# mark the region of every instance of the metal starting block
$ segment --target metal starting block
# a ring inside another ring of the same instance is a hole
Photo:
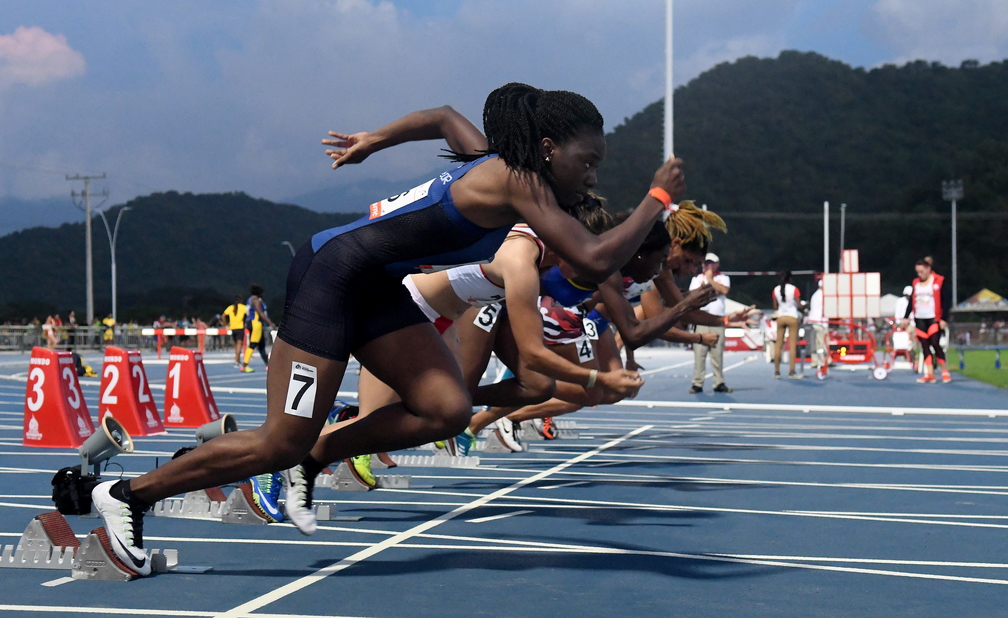
[[[138,573],[130,568],[115,555],[111,547],[107,533],[104,528],[95,528],[85,539],[73,557],[71,574],[73,579],[80,579],[104,581],[130,581],[139,577]],[[178,551],[173,549],[155,549],[150,551],[152,573],[164,573],[178,569]],[[196,569],[187,569],[186,572],[205,572],[210,567],[200,567]]]
[[[326,477],[319,475],[316,482],[318,484],[327,481],[327,487],[337,491],[367,491],[373,488],[358,480],[356,476],[351,472],[346,462],[341,462],[333,474]],[[410,476],[401,475],[375,475],[377,483],[376,488],[386,488],[403,489],[409,487]]]
[[[174,499],[158,501],[148,514],[152,516],[176,518],[212,520],[222,520],[223,507],[227,497],[219,487],[189,492],[180,500]]]
[[[428,467],[451,468],[478,468],[480,461],[478,456],[455,456],[441,455],[427,456],[405,455],[397,455],[391,457],[398,466],[409,467]]]
[[[487,436],[486,440],[479,444],[479,450],[489,454],[509,454],[514,452],[500,440],[496,431],[490,431]]]
[[[63,515],[55,511],[38,515],[29,524],[16,545],[4,545],[0,554],[0,568],[53,569],[70,569],[75,553],[81,545]]]
[[[557,439],[579,439],[580,434],[574,421],[560,421],[555,423]],[[522,423],[520,431],[516,433],[516,437],[522,441],[542,441],[546,439],[530,424]]]
[[[254,503],[251,484],[246,482],[237,485],[227,498],[222,507],[221,514],[222,523],[263,525],[270,523]]]

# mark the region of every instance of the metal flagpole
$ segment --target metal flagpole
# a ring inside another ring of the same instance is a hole
[[[665,74],[664,121],[664,162],[672,157],[674,150],[673,122],[674,118],[673,103],[673,0],[666,0]]]

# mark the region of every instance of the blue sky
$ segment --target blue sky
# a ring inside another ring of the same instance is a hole
[[[439,165],[433,145],[408,146],[382,153],[358,167],[332,172],[318,143],[327,129],[358,131],[374,128],[414,109],[449,103],[477,122],[487,92],[506,81],[524,81],[540,87],[573,89],[591,98],[603,112],[609,129],[662,95],[664,0],[422,0],[379,2],[374,0],[173,2],[4,0],[0,33],[0,198],[34,199],[66,195],[71,188],[62,173],[106,171],[113,204],[154,191],[243,191],[278,201],[329,186],[375,178],[410,179]],[[986,62],[1008,58],[1008,3],[1003,0],[677,0],[676,5],[676,82],[681,85],[715,64],[747,55],[774,56],[782,49],[812,50],[854,65],[869,67],[921,58],[955,65],[969,57]]]

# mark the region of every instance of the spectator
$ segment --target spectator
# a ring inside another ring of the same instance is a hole
[[[790,283],[792,275],[790,271],[784,271],[780,285],[774,288],[772,296],[774,307],[777,311],[777,332],[774,359],[775,370],[773,378],[780,378],[780,365],[785,333],[788,337],[789,349],[789,379],[800,379],[804,376],[795,372],[799,320],[804,304],[796,287]]]
[[[49,315],[42,326],[42,330],[46,341],[46,347],[49,349],[55,349],[58,344],[58,337],[55,331],[55,322],[53,316]]]
[[[713,392],[728,393],[733,391],[725,383],[723,373],[723,356],[725,344],[725,325],[709,326],[697,324],[694,331],[701,334],[710,333],[717,336],[716,342],[712,347],[699,343],[693,343],[694,361],[694,375],[690,393],[702,393],[705,379],[707,357],[709,352],[714,384]],[[715,253],[708,253],[705,257],[703,272],[694,277],[688,289],[693,290],[709,283],[718,293],[717,299],[702,308],[703,312],[722,317],[726,316],[726,296],[730,289],[730,278],[719,271],[720,259]]]
[[[116,324],[115,320],[113,318],[112,314],[108,314],[100,323],[104,326],[103,337],[103,343],[106,345],[112,345],[114,341],[114,328]]]
[[[817,275],[817,289],[810,298],[807,322],[813,329],[815,340],[815,359],[817,370],[817,376],[821,377],[825,376],[829,352],[828,341],[828,319],[824,316],[823,305],[823,283],[821,275]]]

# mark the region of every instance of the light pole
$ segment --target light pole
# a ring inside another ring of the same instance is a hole
[[[674,89],[673,82],[673,0],[666,0],[665,76],[664,123],[664,162],[672,157],[674,150],[673,119],[673,93]]]
[[[845,247],[845,223],[846,203],[841,203],[840,210],[840,260],[838,272],[842,273],[846,272],[843,263],[843,255]]]
[[[964,195],[964,190],[963,179],[948,181],[942,181],[942,192],[943,200],[951,202],[952,245],[951,249],[952,263],[951,261],[952,279],[952,306],[955,307],[958,302],[957,285],[957,200],[963,199]]]
[[[282,241],[281,243],[282,245],[286,245],[289,249],[291,253],[292,257],[296,255],[295,248],[291,242],[287,241]]]
[[[104,172],[100,175],[85,175],[77,174],[73,176],[66,175],[66,181],[84,180],[84,189],[79,195],[75,191],[71,192],[72,203],[85,213],[85,247],[86,259],[85,263],[86,277],[86,317],[89,328],[94,320],[93,295],[93,270],[91,216],[92,210],[91,200],[90,181],[96,179],[103,179],[107,177]],[[107,188],[101,195],[107,199],[108,193]],[[82,198],[80,203],[76,202],[78,195]],[[96,206],[101,207],[105,200]]]
[[[117,281],[116,258],[116,243],[122,215],[131,208],[125,206],[119,209],[114,228],[110,228],[108,221],[105,215],[104,211],[99,210],[98,213],[103,221],[107,234],[110,246],[111,264],[111,281],[112,313],[113,321],[118,322],[117,315]]]

